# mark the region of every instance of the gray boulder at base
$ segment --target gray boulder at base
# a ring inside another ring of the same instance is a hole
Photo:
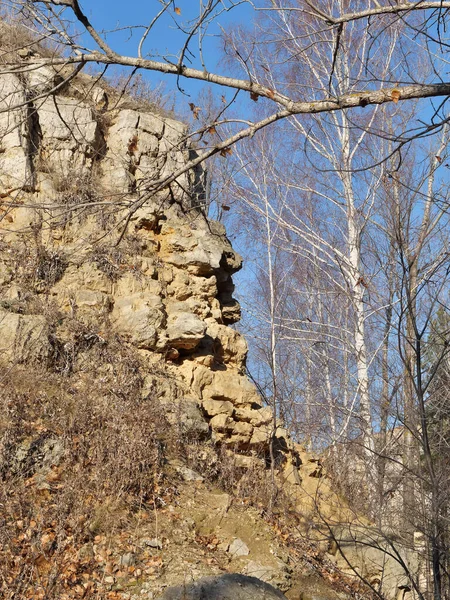
[[[281,592],[270,585],[256,578],[240,574],[226,574],[224,575],[205,578],[193,583],[169,588],[164,593],[158,600],[286,600],[286,598]]]

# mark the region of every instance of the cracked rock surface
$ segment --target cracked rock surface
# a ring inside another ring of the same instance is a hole
[[[179,169],[195,155],[195,149],[188,145],[186,126],[167,115],[139,108],[130,108],[82,75],[61,86],[70,75],[68,68],[35,67],[30,56],[18,58],[31,67],[20,75],[10,74],[1,77],[0,91],[3,106],[11,109],[0,114],[0,191],[4,202],[1,207],[0,312],[3,336],[0,358],[3,362],[49,361],[56,353],[64,358],[64,370],[76,370],[89,344],[73,337],[74,324],[92,341],[115,335],[139,352],[148,369],[143,378],[155,388],[168,413],[205,435],[205,428],[216,443],[230,445],[246,457],[267,452],[268,441],[273,432],[272,411],[263,407],[257,390],[245,374],[247,346],[244,338],[229,326],[240,319],[240,306],[233,298],[232,274],[241,268],[242,260],[233,250],[220,223],[209,221],[205,214],[205,174],[198,168],[182,174],[168,189],[149,196],[137,210],[129,211],[154,181]],[[166,392],[164,377],[175,380],[177,393]],[[154,364],[163,366],[165,377],[151,375]]]

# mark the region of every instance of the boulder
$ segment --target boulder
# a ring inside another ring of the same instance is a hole
[[[250,440],[252,436],[253,427],[250,423],[242,422],[238,421],[234,423],[230,438],[226,442],[233,444],[235,443],[240,444],[247,444]]]
[[[192,275],[209,276],[222,269],[224,279],[228,278],[228,272],[235,272],[241,268],[242,261],[241,257],[232,251],[229,242],[224,235],[212,235],[209,230],[199,229],[190,229],[185,226],[176,226],[172,223],[165,223],[161,229],[161,251],[165,261],[187,271]]]
[[[54,174],[56,187],[63,191],[65,178],[73,177],[75,172],[78,177],[89,174],[93,158],[99,153],[101,144],[99,126],[96,121],[91,107],[85,103],[77,99],[69,97],[49,97],[40,103],[37,110],[39,121],[40,132],[42,137],[40,147],[40,170],[49,171]]]
[[[229,431],[233,429],[235,423],[228,415],[224,414],[218,414],[211,419],[210,424],[213,430],[221,432],[225,431]]]
[[[168,588],[158,600],[270,600],[286,600],[286,598],[280,591],[268,584],[256,578],[240,574],[227,574],[219,576],[205,578],[194,583]]]
[[[235,416],[236,419],[249,423],[255,427],[259,427],[263,425],[269,425],[273,420],[273,414],[272,410],[268,407],[264,407],[257,410],[245,406],[243,407],[239,407],[236,409]]]
[[[269,441],[272,434],[273,429],[271,425],[264,425],[254,429],[252,437],[249,443],[253,446],[256,446],[268,444]]]
[[[48,338],[48,325],[46,320],[43,316],[35,315],[21,315],[0,310],[0,323],[2,335],[0,345],[0,360],[22,363],[21,362],[37,360],[45,360],[49,356],[50,350],[50,346]]]
[[[250,553],[248,546],[240,538],[236,538],[229,544],[228,551],[233,557],[246,556]]]
[[[26,72],[27,86],[29,89],[32,96],[34,97],[48,92],[63,81],[62,76],[54,68],[47,66],[41,66]]]
[[[164,321],[164,315],[162,311],[162,302],[160,297],[147,294],[135,294],[128,297],[123,297],[116,299],[112,316],[112,321],[117,332],[124,336],[124,338],[134,344],[139,348],[147,349],[151,349],[155,347],[159,330],[162,326]]]
[[[204,478],[197,472],[185,466],[180,466],[176,468],[178,472],[182,477],[184,481],[189,482],[195,481],[202,482],[204,481]]]
[[[281,560],[277,560],[276,565],[270,564],[264,564],[254,561],[249,561],[245,568],[245,573],[269,584],[275,585],[284,590],[290,589],[290,568]]]
[[[232,460],[234,464],[237,468],[250,469],[256,469],[262,471],[265,469],[265,460],[256,456],[250,456],[236,453],[234,450],[227,450],[227,454]]]
[[[222,400],[230,401],[236,406],[252,405],[253,408],[261,406],[261,399],[255,386],[247,377],[232,369],[214,371],[214,377],[210,385],[205,386],[203,393],[203,399]]]
[[[165,399],[160,399],[161,404],[164,406],[166,418],[170,424],[177,428],[184,437],[191,439],[203,439],[209,436],[209,427],[203,416],[197,401],[188,397],[183,397],[175,400],[170,396]]]
[[[25,134],[26,108],[24,107],[14,111],[9,111],[8,107],[12,105],[23,105],[26,101],[26,94],[18,78],[14,75],[4,73],[0,79],[0,191],[3,192],[10,188],[22,188],[27,181],[29,174]]]
[[[11,464],[11,468],[14,473],[26,473],[29,475],[36,472],[40,472],[45,474],[49,472],[51,468],[60,464],[63,458],[65,450],[63,441],[54,435],[44,433],[27,438],[20,443],[15,452]]]
[[[228,401],[214,400],[208,399],[204,401],[202,405],[204,409],[208,416],[213,417],[217,415],[224,414],[231,416],[234,411],[234,407],[232,403]]]
[[[167,335],[169,344],[173,347],[179,349],[191,349],[195,348],[204,336],[206,329],[206,324],[199,317],[192,313],[186,312],[177,312],[169,321],[167,329]]]
[[[208,324],[207,334],[215,341],[215,354],[216,360],[225,364],[232,364],[240,367],[246,360],[248,350],[248,346],[244,337],[237,331],[225,325],[220,324],[216,322],[212,322]]]

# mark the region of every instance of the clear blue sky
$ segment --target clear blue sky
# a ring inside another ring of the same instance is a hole
[[[107,41],[118,52],[135,56],[140,38],[144,30],[140,27],[131,31],[126,26],[147,26],[162,7],[158,0],[130,0],[126,1],[114,0],[83,0],[82,7],[97,30],[111,31],[107,35]],[[176,0],[175,4],[163,16],[147,38],[143,54],[147,53],[157,60],[165,56],[175,61],[185,37],[177,28],[176,23],[182,25],[197,15],[201,0]],[[203,49],[208,71],[215,71],[222,52],[222,43],[220,39],[221,27],[225,30],[235,23],[248,24],[254,16],[254,11],[250,4],[245,2],[231,10],[222,12],[208,30]],[[143,76],[156,83],[161,80],[165,80],[168,90],[176,88],[176,77],[143,72]],[[198,44],[195,39],[190,46],[195,56],[189,55],[192,63],[185,61],[186,66],[202,68],[199,58]],[[195,95],[204,84],[192,80],[183,82],[183,89]],[[93,42],[86,39],[86,44],[94,48]],[[175,5],[182,13],[178,16],[174,9]],[[228,0],[223,3],[228,6]]]

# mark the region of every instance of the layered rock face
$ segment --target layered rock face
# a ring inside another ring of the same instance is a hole
[[[21,73],[2,76],[0,83],[0,178],[1,206],[0,317],[2,324],[1,360],[10,364],[31,361],[49,363],[57,357],[57,369],[71,373],[81,368],[83,354],[113,334],[139,353],[144,364],[143,397],[156,392],[172,420],[181,421],[197,435],[212,435],[213,440],[233,446],[246,457],[266,449],[274,425],[271,409],[264,408],[256,388],[245,375],[246,341],[230,325],[240,319],[240,307],[233,297],[232,275],[241,267],[242,260],[233,250],[220,223],[208,221],[204,209],[204,174],[197,168],[179,176],[169,189],[150,195],[147,190],[153,183],[183,166],[196,152],[189,146],[186,126],[168,116],[137,107],[94,84],[92,78],[80,76],[63,85],[71,71],[37,67],[30,57],[19,58]],[[275,435],[284,440],[285,432],[278,428]],[[146,201],[136,210],[136,203],[146,195]]]

